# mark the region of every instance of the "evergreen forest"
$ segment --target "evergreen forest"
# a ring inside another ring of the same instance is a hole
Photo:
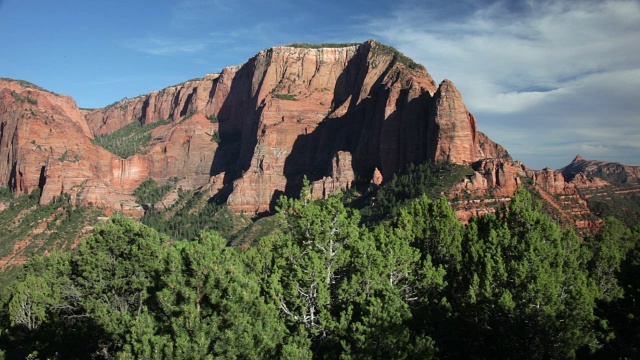
[[[217,205],[205,202],[203,214],[192,216],[199,227],[188,224],[189,212],[173,212],[174,220],[165,222],[153,208],[141,222],[118,214],[98,226],[72,250],[61,250],[30,258],[0,292],[0,358],[13,359],[581,359],[635,359],[640,352],[640,225],[631,228],[612,216],[605,219],[599,232],[579,238],[572,227],[562,226],[541,210],[542,204],[523,186],[507,205],[500,205],[495,212],[462,224],[446,200],[415,187],[433,188],[435,179],[452,176],[464,176],[465,170],[454,166],[426,167],[427,176],[414,176],[414,181],[394,180],[378,192],[379,201],[367,200],[365,207],[348,192],[313,201],[306,181],[299,198],[281,197],[267,231],[256,231],[247,246],[230,246],[237,234],[230,225],[216,226],[226,213]],[[136,193],[140,202],[155,203],[168,189],[148,181]]]

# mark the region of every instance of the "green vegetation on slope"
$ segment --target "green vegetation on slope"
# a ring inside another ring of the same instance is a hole
[[[26,88],[29,88],[47,92],[55,95],[59,95],[58,94],[43,88],[39,86],[28,81],[16,79],[14,79],[2,77],[0,79],[8,81],[15,82]]]
[[[227,246],[228,240],[216,233],[204,232],[188,240],[174,240],[120,215],[101,225],[73,251],[32,258],[12,285],[0,295],[0,346],[9,358],[142,358],[146,359],[219,358],[227,359],[298,358],[479,359],[512,358],[538,359],[597,358],[632,358],[637,353],[640,309],[635,305],[640,289],[636,275],[640,258],[640,227],[632,231],[615,219],[606,220],[600,235],[580,241],[572,230],[564,230],[540,211],[540,207],[525,190],[520,190],[506,207],[462,226],[445,199],[433,201],[423,195],[402,207],[394,218],[371,227],[363,227],[358,212],[345,206],[339,196],[312,202],[307,183],[299,199],[281,198],[276,217],[277,231],[260,238],[254,246],[241,250]]]
[[[443,191],[449,189],[456,183],[462,180],[465,176],[473,174],[471,167],[445,162],[437,163],[428,162],[418,165],[412,164],[408,165],[407,168],[395,174],[391,180],[385,184],[378,190],[372,203],[361,211],[364,218],[371,218],[375,221],[385,217],[392,217],[396,216],[400,208],[404,206],[409,200],[417,198],[424,195],[431,199],[438,199]]]
[[[25,97],[19,95],[14,91],[12,91],[11,94],[16,101],[21,103],[26,102],[33,105],[37,105],[37,100],[30,97],[28,95]],[[32,91],[28,91],[29,93]]]
[[[175,188],[178,178],[171,178],[165,185],[159,186],[156,181],[152,179],[148,179],[143,182],[134,190],[133,194],[136,198],[136,202],[139,204],[147,204],[152,206],[163,198],[168,192]]]
[[[147,205],[147,209],[141,220],[142,223],[155,229],[175,239],[188,239],[196,237],[201,231],[214,230],[228,238],[232,238],[234,234],[248,226],[252,222],[247,217],[233,213],[226,205],[219,205],[207,198],[206,194],[198,191],[185,191],[178,189],[178,200],[168,208],[157,208],[153,205],[169,191],[175,187],[175,183],[169,183],[160,187],[152,180],[147,180],[134,192],[139,203]]]
[[[361,45],[358,43],[323,43],[319,44],[307,43],[299,43],[295,42],[297,43],[291,43],[285,46],[288,46],[286,47],[301,48],[313,49],[328,48],[339,48],[355,46]]]
[[[277,99],[286,100],[295,101],[298,99],[292,94],[274,94],[274,98],[275,96]]]
[[[1,201],[8,201],[8,207],[0,213],[0,259],[7,261],[7,267],[0,272],[0,287],[3,287],[12,280],[15,274],[16,268],[13,264],[20,263],[20,258],[27,258],[56,249],[69,249],[84,226],[95,224],[98,212],[91,208],[85,207],[72,207],[69,203],[69,197],[65,194],[55,198],[47,205],[38,205],[41,190],[37,189],[27,196],[10,197],[4,189]]]
[[[577,190],[586,200],[590,211],[601,218],[613,216],[623,221],[626,225],[630,227],[634,226],[640,222],[640,183],[635,183],[629,179],[630,177],[626,171],[604,171],[600,169],[590,177],[596,177],[604,180],[615,186],[594,189],[586,188]]]
[[[138,122],[131,123],[111,133],[103,135],[97,136],[91,142],[102,147],[116,155],[122,158],[127,158],[133,155],[146,153],[146,147],[151,139],[151,130],[157,127],[164,125],[169,124],[171,120],[162,120],[142,125]]]
[[[394,57],[394,60],[406,66],[411,69],[416,70],[425,70],[424,66],[420,64],[415,62],[410,58],[405,55],[394,48],[390,46],[377,42],[376,42],[372,49],[373,54],[374,56],[381,55],[390,55]]]
[[[617,191],[610,189],[607,191],[602,191],[602,188],[597,191],[581,190],[581,193],[592,193],[587,198],[588,209],[601,218],[605,218],[611,216],[616,217],[630,227],[640,223],[640,192],[633,192],[625,193],[625,187],[621,187]]]
[[[207,116],[207,119],[211,121],[209,122],[216,124],[214,123],[219,123],[219,119],[217,118],[215,114],[211,114]]]

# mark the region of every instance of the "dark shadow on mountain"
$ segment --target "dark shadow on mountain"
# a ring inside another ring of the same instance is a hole
[[[391,65],[378,79],[364,99],[358,103],[359,92],[354,89],[351,103],[346,113],[341,117],[325,119],[313,132],[298,136],[285,163],[284,174],[287,179],[285,195],[299,197],[305,175],[312,182],[332,175],[332,162],[339,151],[348,151],[352,156],[352,166],[357,183],[367,184],[371,181],[374,169],[378,168],[386,179],[410,163],[420,163],[432,158],[435,152],[434,125],[432,110],[433,99],[428,91],[409,101],[409,89],[402,89],[397,97],[394,112],[385,116],[385,111],[391,90],[381,83],[391,69]],[[355,86],[362,89],[364,78],[357,80]],[[344,71],[344,78],[353,77],[349,71]],[[342,75],[337,82],[346,86]],[[336,99],[339,99],[339,92],[336,88]],[[340,100],[336,100],[336,104],[340,104]]]
[[[192,92],[188,94],[188,95],[184,103],[184,105],[179,114],[180,117],[183,117],[187,115],[188,108],[191,103],[192,99],[194,95],[197,91],[197,87],[195,88],[194,88]],[[175,97],[178,98],[178,96]]]
[[[265,216],[265,215],[273,213],[275,210],[279,200],[281,196],[285,195],[285,192],[281,190],[275,190],[271,198],[269,206],[270,211],[269,211],[263,213],[259,213],[258,216]]]
[[[254,64],[255,58],[252,58],[238,70],[234,77],[228,94],[217,115],[219,122],[219,130],[220,141],[210,168],[210,175],[214,176],[224,172],[223,184],[225,188],[231,186],[231,190],[223,191],[215,202],[225,202],[232,189],[232,182],[240,177],[249,167],[257,141],[257,129],[264,104],[257,105],[257,96],[251,93],[254,70]]]
[[[216,78],[212,80],[212,84],[208,97],[209,99],[213,99],[214,96],[216,92],[220,77],[216,77]]]
[[[11,169],[8,183],[8,187],[15,192],[17,188],[17,162],[14,161],[12,166]]]
[[[46,173],[46,168],[45,166],[41,166],[41,168],[39,176],[38,188],[42,191],[44,190],[44,187],[46,183],[46,178],[45,171]]]

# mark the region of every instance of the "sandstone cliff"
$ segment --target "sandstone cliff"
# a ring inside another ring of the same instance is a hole
[[[589,178],[598,177],[609,180],[613,182],[625,184],[640,184],[640,166],[629,166],[614,162],[607,162],[595,160],[586,160],[581,155],[577,155],[571,163],[559,170],[567,178],[572,178],[579,174],[583,174]]]
[[[569,165],[557,171],[547,168],[537,171],[531,170],[523,164],[507,158],[483,159],[471,165],[475,172],[444,193],[457,211],[459,220],[466,221],[473,216],[479,216],[489,212],[493,212],[498,205],[509,201],[519,186],[524,185],[539,195],[548,212],[566,224],[572,224],[581,229],[597,229],[601,221],[599,216],[612,215],[608,213],[595,213],[592,209],[594,201],[603,201],[609,203],[616,201],[623,203],[634,202],[633,196],[640,195],[639,167],[584,159],[579,155]],[[638,211],[632,207],[627,209],[623,205],[620,210],[628,213]],[[637,215],[627,214],[629,218]]]
[[[133,121],[144,123],[167,119],[175,121],[194,113],[216,116],[219,120],[220,146],[208,154],[213,156],[209,175],[222,178],[223,191],[216,195],[237,211],[266,212],[281,193],[297,194],[304,175],[314,182],[315,196],[327,196],[331,193],[349,187],[355,179],[367,181],[373,179],[376,168],[376,182],[388,178],[409,163],[430,160],[448,160],[460,163],[471,163],[483,158],[504,156],[506,151],[477,130],[476,120],[467,110],[457,89],[448,79],[438,86],[425,69],[388,47],[371,40],[360,45],[329,48],[276,47],[262,51],[242,65],[225,68],[222,72],[131,99],[127,99],[86,115],[88,126],[96,134],[108,133]],[[157,171],[149,174],[152,178],[161,179],[177,175]],[[203,176],[192,182],[193,187],[206,184]],[[162,157],[158,156],[150,163],[157,164]]]
[[[123,159],[92,143],[93,136],[87,122],[71,98],[31,87],[26,87],[16,81],[0,80],[0,183],[7,185],[19,194],[27,194],[37,189],[41,190],[40,203],[45,204],[61,193],[69,193],[73,203],[107,207],[133,215],[142,215],[142,210],[130,194],[141,182],[150,177],[160,179],[174,177],[182,179],[180,185],[186,188],[194,188],[208,183],[211,165],[217,144],[211,141],[211,135],[217,130],[218,124],[213,124],[200,113],[178,123],[161,126],[153,130],[152,139],[147,148],[147,154]]]
[[[122,196],[122,190],[128,190],[122,184],[123,175],[120,170],[126,168],[117,157],[100,147],[93,145],[91,141],[92,135],[84,118],[73,100],[69,97],[25,86],[17,82],[8,80],[0,80],[0,184],[6,184],[17,193],[29,193],[39,188],[42,192],[40,202],[47,203],[63,192],[71,194],[74,201],[116,208],[135,215],[137,206],[130,197]],[[138,177],[142,180],[144,175]]]
[[[161,183],[175,177],[182,189],[206,188],[210,196],[229,204],[233,210],[257,213],[269,210],[280,194],[297,195],[305,176],[312,181],[313,197],[320,198],[353,186],[355,181],[382,184],[407,164],[428,161],[450,161],[471,166],[475,172],[446,193],[462,219],[492,211],[496,204],[507,201],[521,184],[532,186],[548,203],[576,223],[591,221],[585,197],[594,194],[583,189],[608,189],[607,176],[618,182],[638,183],[640,168],[585,160],[579,157],[558,173],[551,170],[534,171],[512,160],[505,149],[477,130],[476,119],[466,108],[459,92],[451,81],[445,80],[438,85],[425,69],[391,48],[373,41],[360,44],[329,48],[280,46],[261,51],[242,65],[224,68],[220,74],[213,74],[91,111],[80,111],[72,99],[18,81],[0,80],[0,184],[7,185],[19,194],[41,188],[40,203],[47,203],[60,193],[70,193],[73,203],[96,205],[140,215],[143,211],[130,194],[143,180],[151,178]],[[142,153],[123,159],[94,144],[92,138],[109,134],[129,124],[144,125],[158,122]]]

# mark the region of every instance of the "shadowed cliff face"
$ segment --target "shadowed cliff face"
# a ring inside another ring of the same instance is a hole
[[[65,98],[68,103],[57,112],[60,124],[45,123],[45,117],[38,115],[39,132],[74,131],[57,138],[24,131],[29,128],[20,116],[29,110],[15,105],[8,85],[3,83],[3,106],[11,108],[10,115],[3,115],[0,154],[0,180],[20,193],[39,187],[53,195],[69,189],[68,185],[54,187],[52,183],[72,183],[84,197],[95,202],[103,195],[112,197],[106,204],[117,208],[146,177],[162,182],[171,177],[179,176],[183,188],[194,189],[211,182],[220,187],[217,198],[228,203],[235,211],[266,212],[279,194],[297,195],[304,175],[313,181],[314,197],[322,197],[351,186],[354,180],[370,181],[376,172],[376,182],[384,181],[409,163],[445,160],[467,165],[483,158],[502,157],[507,151],[477,131],[475,118],[467,111],[454,84],[446,80],[438,87],[425,69],[410,62],[392,49],[371,40],[360,45],[335,48],[307,48],[277,47],[262,51],[242,65],[225,68],[222,72],[110,105],[82,115],[70,98],[37,93],[44,97]],[[145,153],[122,159],[91,143],[89,137],[110,133],[130,123],[146,124],[169,119],[170,123],[155,128]],[[33,139],[47,142],[54,152],[40,153],[26,145]],[[65,152],[74,160],[52,165],[50,161]],[[215,115],[219,121],[213,124],[205,116]],[[210,139],[216,131],[220,137],[219,143]],[[52,195],[43,196],[42,202],[49,201]],[[40,101],[33,108],[41,109]]]

